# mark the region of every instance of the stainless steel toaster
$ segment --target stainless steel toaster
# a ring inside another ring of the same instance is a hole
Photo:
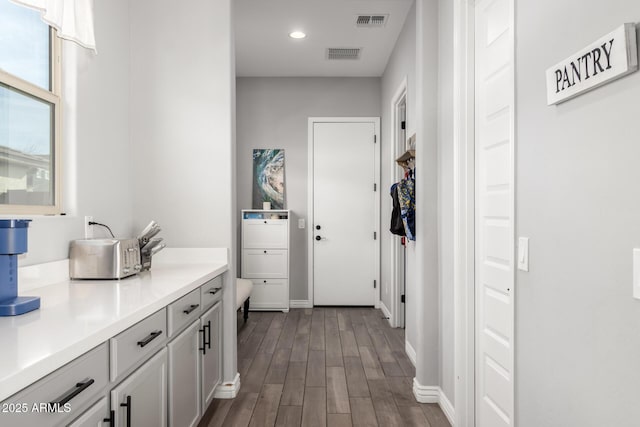
[[[117,238],[110,239],[87,239],[71,241],[69,253],[69,274],[71,279],[121,279],[138,273],[142,268],[141,263],[140,248],[138,239],[134,238],[121,239]]]

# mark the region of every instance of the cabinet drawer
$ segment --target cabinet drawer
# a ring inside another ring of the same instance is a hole
[[[289,293],[288,280],[284,279],[252,279],[253,287],[250,299],[250,308],[259,309],[285,309],[289,307]]]
[[[222,291],[222,276],[219,276],[201,286],[200,290],[201,292],[201,303],[203,312],[210,307],[217,301],[221,299]]]
[[[1,407],[11,410],[0,414],[0,424],[14,427],[25,426],[57,426],[80,415],[90,403],[95,402],[104,391],[108,384],[108,369],[109,357],[107,343],[103,344],[76,359],[3,402]],[[56,405],[46,408],[48,403],[58,403],[59,413],[54,410]],[[27,410],[18,414],[10,408],[18,408]]]
[[[243,251],[242,266],[242,277],[251,279],[256,278],[288,278],[288,250],[264,250],[248,249]]]
[[[254,248],[261,248],[284,249],[288,247],[288,220],[274,220],[248,219],[243,221],[243,248],[249,249]]]
[[[119,380],[141,362],[149,357],[156,351],[165,344],[167,336],[166,330],[167,326],[166,310],[162,309],[121,333],[115,337],[110,339],[111,357],[110,359],[111,363],[110,375],[111,381]]]
[[[201,293],[200,289],[196,289],[172,303],[168,307],[168,326],[169,336],[171,337],[200,316],[201,310],[200,305]]]

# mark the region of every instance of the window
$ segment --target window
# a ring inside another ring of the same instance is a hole
[[[12,3],[7,0],[0,0],[0,214],[52,214],[60,212],[60,179],[59,154],[60,132],[60,44],[52,29],[40,19],[39,12]]]

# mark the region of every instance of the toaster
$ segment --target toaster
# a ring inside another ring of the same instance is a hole
[[[142,269],[139,243],[137,238],[114,238],[110,239],[87,239],[71,241],[69,252],[69,274],[71,279],[121,279],[138,273]]]

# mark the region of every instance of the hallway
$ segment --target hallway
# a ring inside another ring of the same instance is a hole
[[[230,400],[215,400],[200,423],[200,427],[237,426],[401,426],[450,427],[438,404],[417,404],[412,393],[412,380],[416,371],[404,352],[404,330],[391,328],[379,310],[367,308],[316,308],[311,309],[292,309],[289,313],[263,312],[251,312],[246,325],[238,316],[238,366],[242,385],[238,397]]]

